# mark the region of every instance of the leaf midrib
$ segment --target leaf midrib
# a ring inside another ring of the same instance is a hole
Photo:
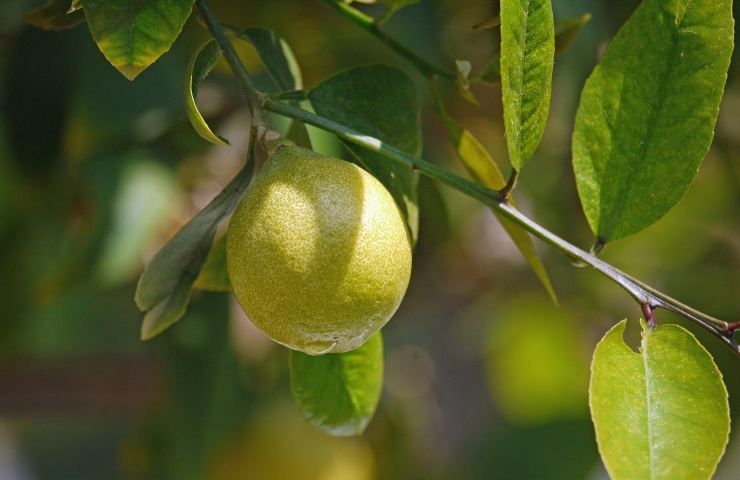
[[[599,237],[606,241],[619,216],[627,203],[626,199],[631,193],[636,182],[628,181],[623,184],[618,193],[608,216],[608,223],[604,231],[599,234]],[[635,162],[640,170],[645,163],[647,150],[653,139],[657,119],[664,108],[666,99],[666,95],[661,95],[655,108],[650,116],[647,129],[642,144],[641,152],[636,158]],[[672,41],[670,52],[669,59],[673,59],[675,56],[676,49],[680,42],[680,31],[682,27],[684,18],[693,5],[693,0],[691,0],[686,6],[683,16],[675,22],[671,37]],[[661,76],[659,85],[666,86],[666,80],[672,77],[678,62],[670,61],[667,68]],[[660,90],[668,90],[664,88]]]
[[[651,423],[652,411],[651,386],[650,370],[648,356],[648,337],[651,333],[646,331],[643,341],[642,350],[643,364],[645,372],[646,404],[646,419],[648,442],[647,454],[648,456],[648,467],[649,479],[654,479],[654,469],[653,458],[654,456],[652,451],[653,447],[653,431]]]

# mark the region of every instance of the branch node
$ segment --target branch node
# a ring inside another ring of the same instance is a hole
[[[648,302],[649,303],[642,303],[641,305],[643,313],[650,329],[652,330],[657,326],[654,311],[654,306]]]

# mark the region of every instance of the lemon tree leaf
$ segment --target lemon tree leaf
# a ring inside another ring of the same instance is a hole
[[[307,420],[327,433],[336,436],[361,435],[375,412],[381,394],[383,375],[383,345],[381,333],[377,332],[362,346],[349,352],[341,353],[331,353],[318,356],[311,356],[301,352],[290,350],[290,383],[293,396],[301,411]]]
[[[317,114],[377,138],[414,156],[419,156],[421,149],[421,133],[419,108],[413,83],[404,73],[397,69],[383,65],[369,65],[349,69],[338,73],[320,83],[308,93],[308,98]],[[393,196],[406,220],[412,239],[416,241],[418,230],[417,175],[404,166],[389,163],[380,154],[346,143],[345,144],[359,164],[381,181]]]
[[[157,336],[181,318],[185,313],[193,286],[209,253],[219,222],[233,211],[246,190],[253,173],[253,161],[249,161],[246,165],[218,196],[184,226],[166,245],[161,248],[149,263],[139,279],[135,296],[135,303],[145,314],[141,329],[141,339],[147,340]]]
[[[201,82],[210,72],[221,57],[221,50],[215,40],[210,40],[197,49],[192,56],[188,65],[186,72],[186,78],[184,92],[186,104],[186,112],[191,124],[196,132],[204,139],[216,145],[229,145],[228,141],[212,132],[199,111],[196,104],[197,93]]]
[[[83,12],[73,10],[73,2],[69,0],[49,0],[44,4],[24,14],[24,20],[30,24],[41,29],[57,31],[72,28],[82,23],[85,19]]]
[[[610,330],[598,344],[593,356],[590,389],[590,406],[600,452],[609,474],[614,480],[631,479],[664,480],[687,479],[698,480],[711,478],[728,440],[730,423],[727,393],[720,373],[710,355],[691,333],[677,325],[666,325],[650,330],[644,326],[639,354],[635,352],[622,341],[627,321],[622,321]]]
[[[278,92],[285,92],[298,90],[302,89],[302,76],[295,56],[287,42],[274,32],[266,29],[254,28],[241,29],[233,26],[226,26],[229,32],[252,45],[259,55],[268,73],[275,84]]]
[[[481,184],[492,189],[499,190],[505,186],[506,181],[498,165],[477,138],[454,119],[447,114],[440,98],[435,93],[434,98],[436,107],[458,156],[472,177]],[[511,239],[525,258],[533,271],[544,287],[553,302],[557,304],[557,297],[547,272],[535,249],[531,236],[523,229],[498,213],[492,210]]]
[[[85,17],[94,40],[108,61],[127,78],[131,80],[157,60],[163,54],[168,51],[180,33],[191,12],[193,0],[84,0]]]
[[[551,0],[501,0],[501,80],[506,138],[510,162],[518,172],[533,154],[539,144],[543,134],[549,110],[555,49],[553,12]]]
[[[732,2],[728,0],[680,0],[672,2],[645,0],[620,30],[585,84],[578,109],[572,142],[573,162],[580,199],[591,229],[604,241],[619,239],[644,229],[665,215],[685,194],[710,146],[733,48]]]
[[[276,88],[276,93],[295,92],[302,92],[303,83],[300,67],[293,52],[288,43],[273,31],[257,28],[242,29],[227,25],[227,29],[234,35],[252,45],[257,52]],[[287,136],[301,146],[311,148],[309,136],[304,123],[293,119]],[[299,99],[286,99],[295,106],[300,103]]]
[[[220,235],[214,240],[207,257],[194,284],[194,288],[201,290],[222,292],[231,291],[231,287],[226,264],[226,235]]]

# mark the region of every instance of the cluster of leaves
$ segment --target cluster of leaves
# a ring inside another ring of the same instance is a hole
[[[573,165],[583,210],[599,245],[639,232],[663,217],[685,194],[711,144],[733,46],[733,23],[730,0],[644,0],[613,40],[583,88],[573,136]],[[644,329],[640,352],[632,351],[623,341],[623,321],[607,333],[594,353],[590,393],[591,409],[602,457],[613,478],[709,478],[723,452],[730,431],[727,395],[721,376],[708,353],[687,330],[671,325]],[[481,26],[500,29],[501,51],[475,75],[469,62],[457,61],[457,72],[444,75],[456,82],[465,99],[476,101],[469,87],[478,82],[501,83],[508,156],[512,171],[508,183],[492,156],[470,132],[448,114],[436,90],[436,79],[429,79],[436,106],[458,156],[476,182],[489,188],[508,192],[539,146],[548,117],[555,55],[568,47],[590,16],[554,21],[551,0],[502,0],[500,14]],[[271,95],[298,105],[305,101],[318,115],[419,157],[422,141],[415,87],[403,72],[378,64],[344,70],[304,92],[298,64],[288,45],[274,31],[223,26],[235,38],[249,42],[259,54],[274,83]],[[216,199],[195,217],[153,258],[141,278],[136,295],[137,305],[146,312],[141,334],[146,340],[162,332],[184,315],[193,285],[225,291],[229,282],[223,275],[223,242],[215,241],[217,226],[230,215],[252,179],[253,163],[248,159],[246,166]],[[194,0],[149,0],[135,3],[100,0],[53,0],[27,15],[28,21],[43,28],[63,29],[85,21],[104,56],[127,78],[133,79],[171,47],[191,13]],[[329,433],[346,436],[361,433],[372,416],[380,396],[383,371],[382,339],[379,333],[355,352],[314,357],[295,352],[291,354],[291,390],[306,418]],[[388,162],[376,152],[347,144],[355,161],[382,181],[397,201],[414,240],[419,232],[415,172]],[[216,145],[229,145],[206,124],[195,103],[199,85],[221,56],[221,46],[212,39],[195,51],[187,69],[184,93],[188,116],[199,136]],[[556,293],[526,231],[502,216],[498,218],[554,300]],[[288,133],[296,143],[311,145],[303,125],[296,120]],[[387,9],[380,22],[411,1],[386,1]]]

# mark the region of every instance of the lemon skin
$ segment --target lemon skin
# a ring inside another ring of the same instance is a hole
[[[326,157],[293,145],[282,145],[276,149],[234,213],[227,232],[227,264],[230,281],[237,299],[252,322],[274,340],[292,349],[315,355],[331,352],[345,352],[359,347],[390,319],[397,309],[406,291],[411,273],[412,251],[407,229],[393,198],[378,180],[356,165],[337,159]]]

